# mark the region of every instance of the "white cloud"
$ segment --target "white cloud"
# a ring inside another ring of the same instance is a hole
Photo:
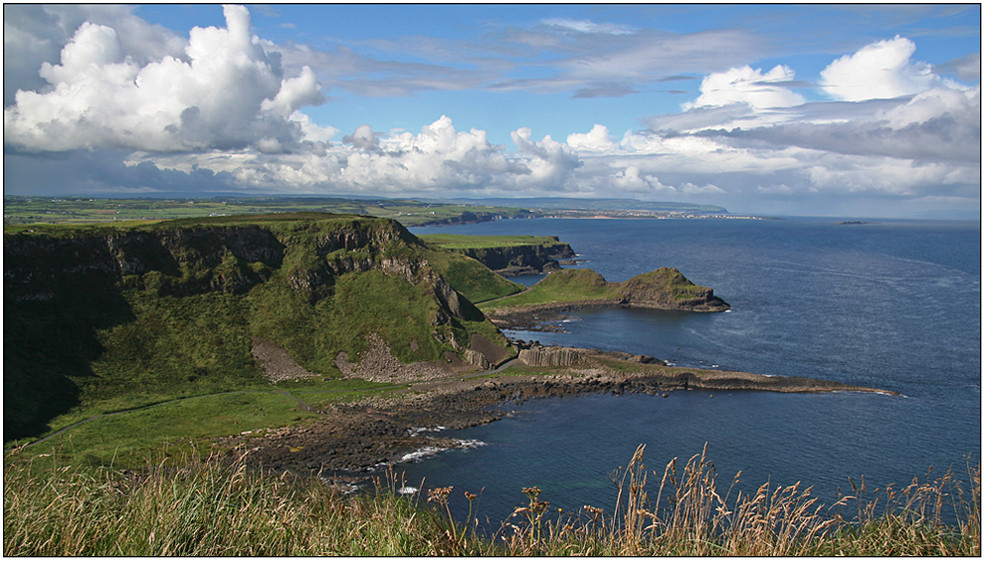
[[[930,65],[923,62],[911,62],[910,59],[917,47],[913,41],[897,35],[894,39],[875,42],[864,47],[855,53],[843,56],[834,61],[821,72],[821,85],[825,91],[835,99],[850,101],[859,101],[878,98],[892,98],[914,94],[932,87],[940,82],[940,78],[933,73]]]
[[[724,190],[712,184],[708,184],[701,186],[688,182],[681,186],[681,189],[684,193],[692,195],[712,195],[725,194]]]
[[[511,133],[511,137],[521,154],[528,157],[523,162],[530,171],[529,175],[517,176],[515,180],[518,186],[554,190],[561,190],[574,170],[582,165],[576,153],[563,143],[559,143],[547,135],[539,142],[530,140],[532,132],[529,128],[523,127]]]
[[[920,92],[904,104],[895,106],[879,115],[888,121],[892,127],[897,129],[917,123],[923,123],[944,115],[952,115],[967,123],[981,120],[980,106],[980,86],[966,90],[957,90],[939,87]]]
[[[635,165],[628,165],[625,169],[616,171],[611,180],[611,187],[623,193],[632,193],[637,195],[650,196],[660,194],[664,195],[673,193],[677,191],[673,186],[665,185],[655,176],[641,172],[640,168]]]
[[[857,193],[862,192],[879,192],[902,196],[925,196],[959,188],[961,196],[972,197],[978,194],[976,184],[981,183],[980,170],[964,167],[957,167],[943,163],[922,163],[891,158],[842,157],[836,166],[819,159],[816,165],[807,169],[812,184],[830,193],[843,192]]]
[[[313,123],[308,115],[300,111],[296,111],[290,116],[290,120],[300,126],[304,138],[307,143],[327,143],[339,133],[338,129],[331,126],[323,126]]]
[[[805,99],[783,85],[794,80],[794,71],[785,66],[778,65],[765,74],[760,70],[747,66],[736,67],[724,72],[710,74],[703,79],[700,88],[701,94],[695,101],[682,104],[685,110],[700,107],[718,107],[739,103],[743,103],[755,108],[765,108],[788,107],[803,104]]]
[[[184,57],[185,40],[174,33],[160,26],[150,24],[132,14],[133,7],[107,4],[70,4],[48,5],[4,4],[4,106],[14,104],[16,90],[41,90],[49,84],[39,76],[39,69],[44,62],[57,64],[61,50],[83,23],[105,26],[117,30],[121,48],[125,54],[141,64],[167,56]]]
[[[344,137],[343,142],[349,143],[358,148],[367,151],[376,152],[379,148],[379,142],[377,137],[370,126],[366,124],[362,124],[356,128],[353,135]]]
[[[608,128],[600,124],[595,124],[589,133],[575,133],[569,134],[566,141],[569,147],[576,150],[595,152],[609,152],[616,149],[617,145],[610,137]]]
[[[61,51],[59,64],[42,63],[40,74],[51,86],[43,91],[17,91],[15,105],[4,109],[4,142],[28,149],[62,151],[83,148],[127,148],[151,151],[185,151],[253,146],[263,151],[294,150],[302,140],[302,125],[290,116],[301,106],[322,102],[323,96],[311,70],[306,68],[296,77],[284,77],[278,58],[267,53],[251,35],[249,12],[239,6],[224,7],[228,28],[193,28],[185,52],[188,61],[169,56],[142,65],[125,51],[118,31],[110,27],[86,22],[79,27]]]

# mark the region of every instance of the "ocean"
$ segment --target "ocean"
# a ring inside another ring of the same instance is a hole
[[[614,476],[641,443],[654,494],[666,464],[677,457],[679,466],[706,446],[724,492],[741,470],[737,490],[753,491],[761,484],[813,486],[812,493],[828,505],[864,477],[868,489],[909,483],[914,477],[939,476],[949,469],[965,479],[967,468],[981,463],[981,238],[979,222],[893,221],[844,224],[833,218],[787,218],[764,220],[724,219],[531,219],[412,229],[413,233],[508,234],[557,235],[585,260],[576,266],[594,269],[613,282],[664,266],[675,267],[695,283],[708,286],[733,307],[729,312],[712,314],[611,309],[573,313],[562,333],[507,332],[510,337],[547,343],[651,355],[683,366],[745,371],[776,376],[805,376],[896,391],[903,396],[847,393],[789,395],[764,392],[675,391],[668,396],[604,395],[547,399],[506,404],[511,416],[493,424],[439,434],[482,444],[468,449],[450,451],[394,466],[413,487],[454,486],[452,508],[463,517],[468,511],[464,491],[480,494],[474,508],[495,527],[526,501],[520,489],[537,485],[551,507],[571,511],[589,504],[612,512],[616,499]]]

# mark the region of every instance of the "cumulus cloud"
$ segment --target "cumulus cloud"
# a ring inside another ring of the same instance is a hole
[[[674,194],[677,190],[673,186],[665,185],[655,176],[641,171],[639,167],[635,165],[628,165],[624,169],[616,171],[611,179],[611,187],[622,193],[634,194],[640,196],[651,197],[658,194],[664,196]]]
[[[518,185],[546,189],[561,189],[574,170],[582,165],[578,155],[566,145],[553,140],[550,135],[546,135],[541,141],[531,141],[532,130],[525,126],[511,133],[511,138],[521,154],[527,156],[525,163],[530,170],[530,174],[526,176],[519,176],[515,179]]]
[[[50,86],[42,91],[17,91],[14,106],[4,108],[4,142],[27,149],[60,151],[84,148],[127,148],[150,151],[187,151],[252,147],[271,153],[296,149],[302,139],[302,125],[291,117],[300,106],[320,103],[324,97],[311,70],[303,68],[299,76],[285,76],[278,57],[266,52],[251,34],[249,11],[239,6],[224,7],[227,28],[193,28],[184,51],[185,59],[169,56],[144,64],[126,52],[119,32],[111,27],[90,22],[81,24],[61,51],[59,63],[42,62],[40,74]]]
[[[366,124],[362,124],[356,128],[352,135],[343,138],[343,142],[351,144],[356,147],[363,150],[373,152],[379,150],[379,142],[377,137],[373,132],[371,127]]]
[[[121,49],[141,65],[166,56],[183,57],[186,40],[163,27],[150,24],[132,14],[133,7],[107,4],[70,4],[46,5],[4,4],[4,106],[14,104],[17,90],[40,90],[50,85],[39,75],[39,69],[44,62],[56,64],[62,49],[81,25],[86,22],[118,29]]]
[[[395,194],[429,194],[452,191],[475,191],[503,194],[521,189],[551,192],[569,186],[572,171],[582,165],[579,158],[569,147],[546,136],[540,141],[532,140],[529,128],[513,132],[520,154],[507,154],[503,147],[491,144],[483,130],[457,131],[449,117],[443,116],[416,133],[404,132],[386,135],[374,133],[368,125],[360,126],[340,144],[288,154],[263,154],[254,150],[216,151],[195,155],[142,153],[135,154],[127,160],[129,166],[151,163],[161,169],[190,172],[201,167],[226,174],[242,185],[276,191]]]
[[[612,139],[606,126],[596,123],[588,133],[573,133],[568,136],[566,141],[569,147],[575,150],[580,150],[594,152],[606,152],[611,151],[618,146]]]
[[[821,71],[821,87],[835,99],[850,101],[858,101],[877,98],[893,98],[917,93],[930,88],[940,82],[940,78],[933,73],[930,65],[923,62],[911,62],[910,58],[916,51],[915,42],[897,35],[894,39],[875,42],[864,47],[855,53],[838,58]]]
[[[695,101],[682,104],[685,110],[700,107],[719,107],[742,102],[754,108],[788,107],[803,104],[805,99],[784,86],[794,80],[794,71],[785,66],[778,65],[764,74],[761,69],[755,69],[747,66],[736,67],[724,72],[710,74],[703,79],[700,88],[701,94]]]

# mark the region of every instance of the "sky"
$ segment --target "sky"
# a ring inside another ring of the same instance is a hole
[[[215,193],[449,198],[526,197],[622,198],[721,205],[736,214],[981,219],[981,4],[783,4],[481,4],[54,5],[4,4],[4,191],[5,195],[192,196]]]

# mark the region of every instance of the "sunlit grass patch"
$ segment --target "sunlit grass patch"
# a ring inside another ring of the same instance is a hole
[[[299,408],[297,402],[289,396],[272,392],[245,392],[192,398],[150,406],[142,409],[103,416],[76,426],[63,433],[25,449],[22,454],[59,454],[68,462],[83,461],[87,463],[131,465],[149,453],[159,449],[165,442],[178,440],[191,441],[234,434],[249,430],[290,425],[316,415]]]

